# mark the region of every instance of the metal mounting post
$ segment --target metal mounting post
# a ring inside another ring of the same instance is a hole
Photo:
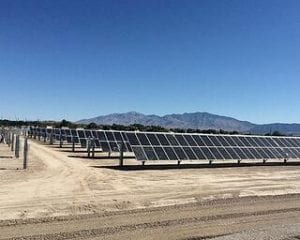
[[[90,157],[91,143],[90,136],[87,141],[87,147],[88,157]]]
[[[24,154],[23,165],[23,169],[26,169],[27,168],[28,154],[28,139],[29,138],[25,137],[24,142]]]
[[[119,162],[119,166],[122,167],[124,166],[124,144],[125,143],[121,142],[120,147],[120,153]]]
[[[91,142],[92,148],[92,158],[96,157],[95,156],[95,138],[92,138]]]
[[[10,143],[11,145],[10,141],[11,143],[10,138],[10,133],[7,132],[6,135],[6,142],[8,145],[8,147],[10,147]]]
[[[72,152],[75,152],[75,139],[76,138],[72,137]]]
[[[14,151],[14,135],[12,132],[11,139],[12,139],[11,142],[11,151]]]
[[[18,158],[19,158],[20,146],[20,136],[18,135],[16,136],[15,145],[15,157]]]
[[[50,145],[53,145],[53,133],[51,131],[50,138]]]
[[[60,138],[59,136],[60,143],[59,147],[62,148],[63,144],[62,134],[60,132]]]

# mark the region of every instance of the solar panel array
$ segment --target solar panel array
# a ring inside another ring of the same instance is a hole
[[[300,158],[300,138],[292,137],[275,137],[253,136],[216,135],[167,133],[127,132],[128,140],[137,159],[142,161],[151,160],[202,160],[206,159],[207,160],[252,159],[282,159],[287,158],[292,159],[296,159]]]
[[[123,144],[123,152],[132,152],[132,150],[126,135],[125,133],[120,131],[100,130],[73,129],[61,128],[63,129],[57,128],[35,128],[31,127],[30,130],[30,134],[37,136],[46,137],[50,140],[51,134],[55,140],[60,141],[65,141],[68,143],[74,143],[81,144],[82,147],[86,147],[89,140],[95,144],[95,147],[101,148],[105,152],[119,152],[122,142]],[[45,132],[47,133],[45,136]]]
[[[133,151],[137,160],[145,161],[148,160],[176,160],[180,161],[185,160],[228,160],[233,159],[239,160],[248,159],[300,159],[300,137],[277,137],[261,136],[239,135],[223,135],[201,134],[164,133],[139,132],[104,130],[100,130],[45,128],[31,128],[30,131],[33,135],[50,138],[51,135],[56,140],[79,144],[83,147],[87,147],[87,142],[92,140],[95,147],[99,147],[105,152],[119,152],[121,143],[123,143],[123,151],[128,152]]]
[[[93,139],[94,142],[97,147],[101,147],[104,152],[119,152],[120,150],[121,144],[124,143],[123,150],[123,151],[127,152],[131,152],[132,151],[129,142],[125,133],[120,131],[100,130],[77,130],[79,138],[79,140],[82,146],[86,145],[88,139]]]

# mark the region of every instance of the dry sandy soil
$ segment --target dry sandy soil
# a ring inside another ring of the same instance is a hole
[[[53,146],[48,146],[30,140],[29,169],[22,170],[22,160],[14,158],[6,145],[0,143],[0,239],[163,239],[202,239],[215,237],[218,239],[300,239],[300,165],[214,168],[182,168],[135,170],[118,170],[103,166],[117,164],[116,160],[97,159],[97,160],[69,157],[70,153]]]

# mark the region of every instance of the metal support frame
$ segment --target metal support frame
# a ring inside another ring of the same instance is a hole
[[[91,148],[91,141],[90,136],[87,141],[87,149],[88,157],[90,157],[90,156],[91,150],[90,152]]]
[[[53,145],[54,141],[53,137],[53,133],[51,131],[50,138],[50,145]]]
[[[263,159],[263,163],[264,165],[267,161],[267,159]]]
[[[93,137],[91,141],[92,154],[92,158],[95,158],[95,138]]]
[[[62,134],[60,132],[59,142],[60,140],[59,147],[62,148],[63,144]]]
[[[76,138],[72,137],[72,152],[75,152],[75,139]]]
[[[119,162],[119,166],[122,167],[124,166],[124,142],[121,142],[120,145],[120,151]]]

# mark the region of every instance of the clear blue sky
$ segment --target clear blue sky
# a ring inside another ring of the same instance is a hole
[[[68,1],[42,0],[0,0],[0,78],[1,86],[0,117],[7,118],[73,120],[116,112],[138,111],[144,113],[162,114],[204,111],[229,116],[258,123],[281,122],[300,122],[300,0],[238,0],[234,1],[224,0],[167,1],[145,0]]]

